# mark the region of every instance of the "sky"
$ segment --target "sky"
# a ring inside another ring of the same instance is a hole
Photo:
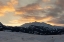
[[[64,0],[0,0],[0,23],[1,21],[4,25],[17,26],[22,25],[22,24],[36,21],[39,22],[45,22],[45,23],[57,26],[64,26]]]

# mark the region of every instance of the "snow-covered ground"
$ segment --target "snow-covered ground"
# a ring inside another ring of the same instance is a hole
[[[0,31],[0,42],[64,42],[64,35],[37,35],[24,33],[18,32],[8,32]]]

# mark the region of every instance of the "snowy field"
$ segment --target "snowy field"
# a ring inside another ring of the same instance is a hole
[[[64,35],[37,35],[24,33],[18,32],[8,32],[0,31],[0,42],[64,42]]]

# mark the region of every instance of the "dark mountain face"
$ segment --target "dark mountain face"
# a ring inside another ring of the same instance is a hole
[[[0,21],[0,31],[2,31],[4,27],[4,26]]]
[[[3,25],[0,21],[0,28],[4,27],[3,26]]]

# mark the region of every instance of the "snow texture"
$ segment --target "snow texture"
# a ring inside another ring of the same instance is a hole
[[[0,31],[0,42],[64,42],[64,35],[40,35],[30,34],[18,32],[10,32]]]

